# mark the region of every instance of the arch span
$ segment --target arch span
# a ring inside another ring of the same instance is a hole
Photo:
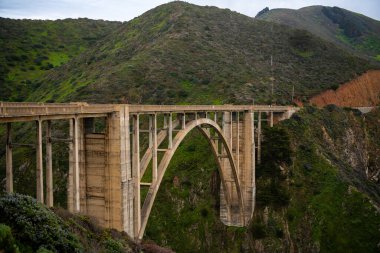
[[[221,159],[225,158],[228,159],[233,179],[234,186],[238,197],[238,206],[240,214],[240,221],[243,225],[245,221],[244,214],[244,202],[243,195],[235,163],[233,157],[231,148],[228,144],[227,140],[224,135],[222,130],[215,121],[205,118],[200,118],[187,123],[184,128],[178,132],[173,141],[173,145],[172,149],[168,149],[159,163],[157,179],[150,187],[141,210],[141,226],[137,237],[142,240],[151,210],[164,175],[171,160],[175,152],[188,133],[195,128],[200,128],[203,135],[205,136],[212,147],[212,150],[218,165],[219,174],[221,178],[222,186],[226,199],[228,209],[230,209],[232,203],[223,169],[222,168]],[[213,129],[221,142],[221,144],[225,151],[225,157],[220,157],[218,153],[218,148],[212,138],[209,131],[202,129],[203,125]]]

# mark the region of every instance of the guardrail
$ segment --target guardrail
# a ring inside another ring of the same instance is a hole
[[[117,111],[127,106],[130,113],[142,113],[142,114],[158,112],[185,112],[230,111],[246,111],[281,112],[296,110],[298,110],[298,108],[290,106],[255,105],[138,105],[116,104],[90,104],[81,102],[73,103],[41,103],[19,102],[21,103],[13,102],[0,102],[0,117],[4,118],[11,117],[45,116],[54,115],[90,114],[94,114],[109,113]]]
[[[115,111],[115,106],[107,104],[98,104],[76,103],[64,103],[60,104],[46,103],[30,103],[0,102],[0,117],[14,117],[46,115],[57,115],[74,114],[97,113],[106,113]]]

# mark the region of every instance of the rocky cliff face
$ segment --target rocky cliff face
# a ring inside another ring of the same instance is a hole
[[[311,104],[318,105],[316,106],[322,107],[329,104],[334,104],[340,106],[352,107],[369,106],[374,106],[380,104],[380,70],[374,70],[366,72],[366,73],[351,81],[342,85],[336,90],[328,90],[319,94],[315,96],[310,99]]]

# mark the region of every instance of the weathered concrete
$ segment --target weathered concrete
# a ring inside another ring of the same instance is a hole
[[[6,191],[11,193],[12,191],[13,193],[13,169],[12,150],[11,131],[11,123],[7,123],[7,130],[6,135],[7,133],[6,140]]]
[[[11,122],[37,121],[37,199],[43,203],[43,180],[42,133],[43,121],[47,121],[46,130],[46,205],[53,206],[53,192],[52,143],[53,139],[50,121],[58,119],[70,120],[68,191],[68,211],[79,212],[95,217],[102,226],[125,231],[132,237],[139,239],[143,237],[152,207],[163,177],[173,155],[188,133],[194,128],[198,128],[210,144],[221,177],[220,210],[220,217],[223,223],[234,226],[246,226],[252,217],[255,205],[255,163],[261,161],[261,124],[265,119],[271,127],[279,121],[290,117],[297,108],[286,106],[254,106],[250,105],[194,106],[115,105],[91,105],[84,103],[57,104],[15,103],[0,103],[0,122],[7,123],[6,161],[7,191],[13,191],[12,161]],[[94,118],[105,118],[106,131],[96,134],[94,127]],[[152,182],[140,182],[147,169],[152,169]],[[146,147],[140,140],[140,133],[149,133]],[[142,203],[140,187],[150,187]],[[167,148],[159,149],[160,144],[167,140]],[[160,160],[157,152],[162,152],[163,156]],[[140,129],[140,126],[148,126],[148,129]],[[149,122],[143,122],[146,117]],[[144,154],[141,159],[140,154]]]
[[[52,134],[51,121],[49,120],[47,121],[46,132],[46,205],[50,207],[52,207],[54,202],[53,197],[53,179],[52,158],[52,145],[51,132]]]
[[[43,176],[43,161],[42,132],[42,121],[37,119],[36,124],[36,162],[37,168],[36,172],[37,176],[36,175],[37,181],[37,188],[36,186],[37,191],[36,198],[38,202],[44,203],[44,197]]]

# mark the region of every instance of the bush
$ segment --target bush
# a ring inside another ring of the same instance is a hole
[[[38,57],[34,59],[34,63],[38,65],[41,65],[44,60],[48,60],[48,57],[46,56],[38,56]]]
[[[0,213],[3,213],[0,217],[0,223],[4,223],[10,226],[15,233],[16,239],[26,245],[32,246],[33,250],[37,250],[42,247],[55,252],[82,252],[82,246],[79,242],[76,236],[69,231],[69,227],[65,224],[63,220],[57,216],[46,207],[31,197],[18,194],[6,194],[0,196]]]
[[[37,253],[53,253],[53,252],[49,250],[44,247],[40,247],[36,252]]]
[[[178,96],[181,98],[185,98],[188,97],[188,92],[184,91],[185,90],[181,90],[178,92]]]
[[[11,228],[9,226],[2,224],[0,224],[0,252],[10,253],[19,252],[19,250],[13,237],[11,232]]]
[[[257,222],[255,222],[251,225],[251,229],[252,237],[255,239],[262,239],[266,237],[266,232],[265,225],[261,223]]]
[[[104,241],[104,245],[106,250],[106,252],[111,253],[120,253],[125,252],[124,246],[123,245],[120,241],[109,238],[110,239],[108,239]]]
[[[339,86],[338,84],[334,84],[330,86],[330,89],[335,91],[336,90],[340,87]]]

